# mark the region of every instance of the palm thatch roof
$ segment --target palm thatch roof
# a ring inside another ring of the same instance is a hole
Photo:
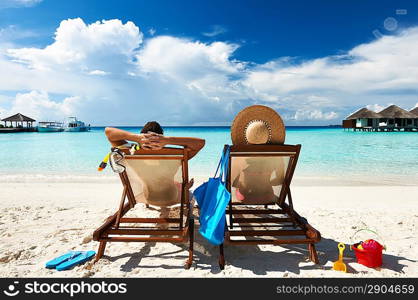
[[[347,117],[347,120],[351,119],[355,119],[372,118],[381,118],[380,114],[370,110],[366,108],[363,108],[359,110]]]
[[[379,112],[379,114],[384,118],[416,118],[416,115],[410,112],[395,105],[392,105]]]
[[[416,107],[409,112],[413,114],[416,115],[417,118],[418,116],[418,106]]]
[[[18,113],[16,114],[11,116],[3,119],[0,121],[5,121],[10,122],[8,121],[15,122],[33,122],[37,121],[33,119],[22,114]]]

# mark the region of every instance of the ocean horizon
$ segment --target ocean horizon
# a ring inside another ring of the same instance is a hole
[[[341,128],[330,126],[287,126],[285,144],[301,144],[302,148],[294,178],[305,178],[307,182],[310,178],[321,185],[321,179],[336,184],[347,182],[362,182],[366,184],[387,184],[416,185],[418,181],[418,134],[414,132],[359,132],[345,131]],[[27,178],[37,178],[41,180],[78,177],[83,178],[109,178],[114,175],[109,166],[102,172],[97,172],[97,167],[109,150],[110,146],[104,134],[104,126],[91,127],[91,132],[73,133],[69,132],[49,133],[30,132],[1,134],[0,141],[3,151],[0,152],[0,175],[3,181],[18,181]],[[190,163],[190,177],[212,177],[224,145],[231,143],[229,126],[165,126],[164,133],[169,136],[192,136],[204,138],[207,144]],[[126,126],[113,126],[138,133],[142,127]]]

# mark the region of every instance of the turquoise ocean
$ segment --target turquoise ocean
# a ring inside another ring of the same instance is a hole
[[[323,181],[346,182],[355,181],[373,184],[401,184],[414,185],[418,184],[418,132],[348,132],[341,128],[327,127],[288,127],[286,133],[286,144],[302,144],[300,159],[295,174],[296,179],[301,178]],[[48,180],[48,176],[56,178],[93,178],[114,176],[110,167],[99,173],[97,167],[110,148],[104,133],[104,127],[95,127],[89,132],[73,133],[69,132],[53,133],[22,133],[0,134],[0,181],[35,177]],[[190,161],[190,176],[213,176],[223,145],[231,143],[229,127],[163,127],[167,136],[192,136],[204,138],[206,142],[205,148],[194,158]],[[128,127],[119,127],[134,132],[139,132],[140,128]]]

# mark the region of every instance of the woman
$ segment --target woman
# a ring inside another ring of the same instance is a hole
[[[249,156],[232,157],[231,166],[231,182],[234,189],[232,195],[233,201],[249,204],[266,204],[275,202],[280,191],[281,185],[284,179],[288,164],[288,158],[275,156],[263,156],[265,157],[247,155]],[[268,107],[260,105],[254,105],[246,108],[237,114],[231,126],[231,138],[234,145],[253,145],[276,144],[283,144],[285,137],[285,128],[281,117],[272,109]],[[248,151],[252,151],[250,147]]]

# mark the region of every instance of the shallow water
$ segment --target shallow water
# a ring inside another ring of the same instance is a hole
[[[302,144],[301,156],[294,176],[317,177],[327,177],[343,181],[357,179],[361,181],[418,184],[418,132],[348,132],[340,128],[318,127],[287,127],[286,144]],[[76,175],[93,176],[108,176],[113,175],[109,167],[102,173],[97,172],[97,167],[103,158],[109,150],[109,145],[104,135],[104,127],[95,127],[90,132],[74,133],[69,132],[53,133],[22,133],[0,134],[0,176],[4,178],[8,176],[43,175],[71,176]],[[165,134],[172,136],[194,136],[204,138],[207,146],[190,162],[190,173],[194,176],[212,176],[224,144],[231,142],[228,127],[165,127]],[[125,128],[134,132],[138,132],[139,128]]]

